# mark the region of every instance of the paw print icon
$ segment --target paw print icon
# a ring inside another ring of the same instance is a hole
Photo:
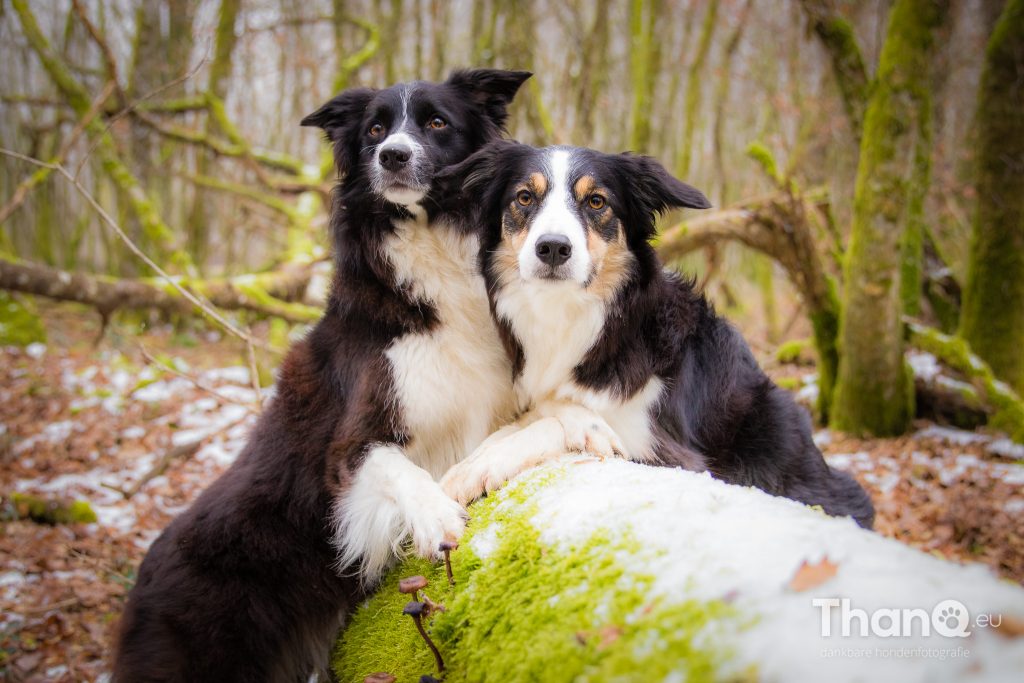
[[[949,637],[967,637],[971,633],[968,629],[970,618],[967,608],[964,604],[956,600],[944,600],[936,605],[932,611],[932,627],[938,635]]]

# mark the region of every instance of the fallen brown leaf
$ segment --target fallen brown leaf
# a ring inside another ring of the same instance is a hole
[[[839,568],[826,557],[816,564],[810,564],[805,560],[797,570],[788,585],[790,589],[796,592],[802,592],[818,586],[835,576]]]

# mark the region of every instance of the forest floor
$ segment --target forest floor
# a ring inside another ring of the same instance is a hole
[[[98,522],[49,526],[29,521],[0,521],[0,681],[61,681],[105,679],[114,628],[141,559],[159,531],[229,465],[241,449],[261,403],[272,396],[272,390],[253,388],[245,346],[210,332],[179,334],[164,326],[136,335],[114,326],[97,347],[92,343],[99,329],[82,310],[56,306],[46,312],[49,344],[0,349],[0,494],[8,506],[10,493],[34,494],[47,500],[87,500],[98,516]],[[922,422],[913,434],[897,439],[860,440],[821,429],[814,437],[832,465],[851,472],[869,491],[877,508],[876,528],[879,533],[955,562],[982,562],[1009,580],[1024,584],[1024,448],[997,435],[961,431]],[[775,368],[778,374],[806,373],[814,369]],[[147,355],[175,368],[173,373],[148,361]]]

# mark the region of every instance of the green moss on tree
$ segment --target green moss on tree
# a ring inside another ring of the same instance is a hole
[[[847,432],[892,435],[905,432],[913,415],[913,383],[908,380],[903,357],[901,280],[904,268],[903,249],[908,243],[904,233],[913,222],[912,209],[918,188],[912,186],[920,180],[920,156],[929,144],[927,120],[929,77],[935,30],[943,21],[948,10],[947,3],[933,0],[898,0],[890,13],[889,24],[876,79],[866,109],[855,192],[853,228],[846,257],[840,340],[841,355],[831,416],[832,425]]]
[[[1024,77],[1024,0],[1009,0],[988,44],[980,91],[976,123],[978,136],[977,209],[959,332],[970,344],[971,348],[989,364],[997,375],[1016,388],[1018,393],[1024,393]]]
[[[722,602],[688,602],[665,604],[647,597],[653,578],[621,564],[620,558],[637,549],[634,540],[597,533],[582,547],[558,548],[543,544],[530,520],[532,510],[526,500],[545,477],[532,477],[472,506],[472,521],[459,549],[451,554],[456,586],[449,587],[443,567],[418,559],[409,560],[385,578],[378,592],[357,611],[338,643],[334,666],[340,682],[360,683],[370,672],[387,671],[401,683],[417,681],[422,674],[438,675],[433,658],[403,608],[410,597],[397,592],[398,578],[421,574],[431,582],[423,593],[447,609],[433,617],[426,627],[445,659],[445,681],[608,681],[643,673],[647,680],[663,680],[672,672],[684,672],[688,681],[711,681],[729,653],[716,644],[715,629],[734,631],[745,624],[732,607]],[[472,550],[482,533],[481,545],[492,546],[483,560]]]

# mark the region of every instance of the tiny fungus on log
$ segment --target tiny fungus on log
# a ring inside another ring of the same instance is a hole
[[[450,557],[450,551],[458,549],[458,543],[453,541],[441,541],[439,548],[444,555],[444,559],[447,577],[449,584],[454,585],[455,583],[452,571]]]
[[[405,578],[399,580],[399,592],[405,594],[409,594],[413,596],[413,600],[419,601],[419,591],[428,586],[428,581],[422,574]]]
[[[429,647],[435,658],[439,672],[444,672],[444,663],[440,653],[424,628],[422,622],[422,617],[425,612],[429,612],[429,608],[426,603],[417,601],[410,601],[403,610],[403,613],[412,617],[421,636]]]

